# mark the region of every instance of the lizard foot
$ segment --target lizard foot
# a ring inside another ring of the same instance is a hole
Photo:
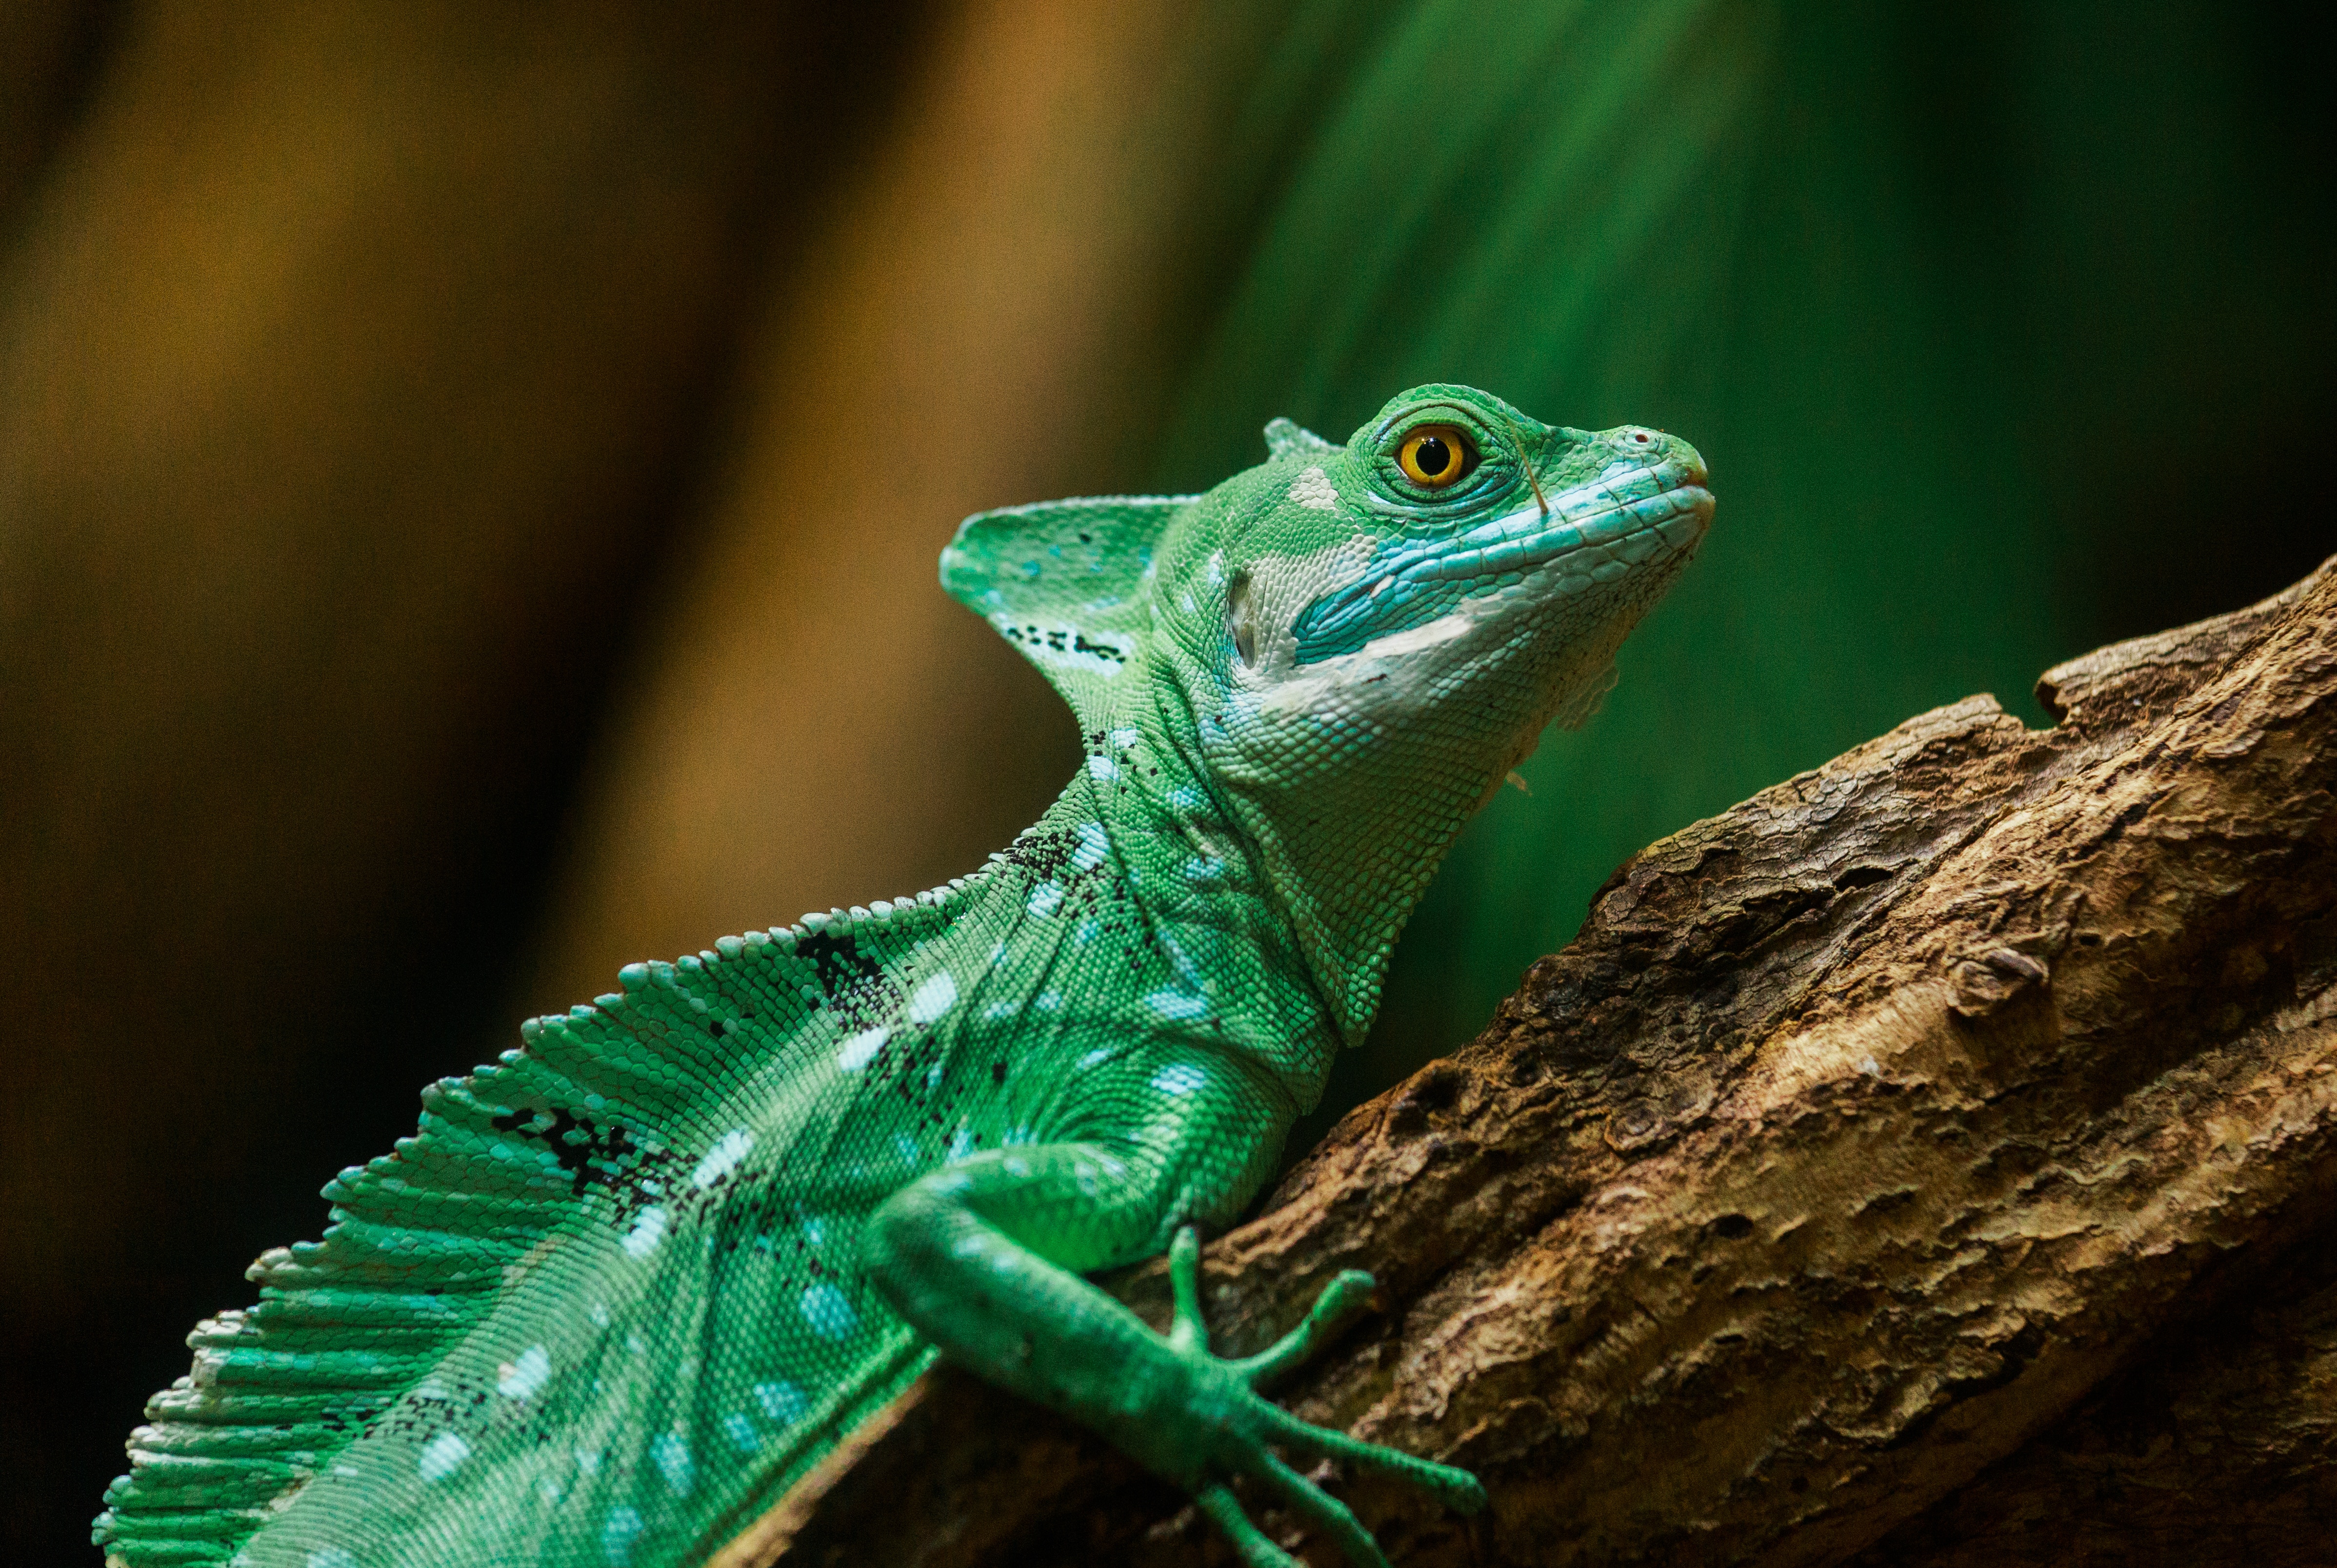
[[[1203,1465],[1187,1468],[1187,1481],[1198,1508],[1218,1526],[1249,1568],[1304,1568],[1296,1560],[1278,1548],[1250,1521],[1227,1484],[1232,1473],[1247,1473],[1272,1485],[1297,1514],[1336,1542],[1355,1568],[1389,1568],[1372,1534],[1348,1508],[1267,1450],[1269,1443],[1379,1470],[1425,1488],[1462,1513],[1474,1514],[1488,1501],[1483,1487],[1471,1473],[1302,1421],[1255,1392],[1261,1386],[1308,1361],[1364,1306],[1374,1285],[1370,1274],[1345,1271],[1324,1289],[1301,1325],[1252,1358],[1221,1360],[1208,1354],[1198,1280],[1200,1249],[1197,1232],[1188,1226],[1178,1232],[1168,1255],[1175,1312],[1166,1340],[1180,1359],[1206,1364],[1220,1411],[1220,1423]]]

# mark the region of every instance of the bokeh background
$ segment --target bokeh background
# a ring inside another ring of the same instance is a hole
[[[1321,1120],[1467,1037],[1630,850],[1932,706],[1987,689],[2034,722],[2033,676],[2097,643],[2234,608],[2298,578],[2337,544],[2331,516],[2332,33],[2324,7],[2066,0],[1879,6],[1782,0],[1300,0],[791,4],[22,0],[0,11],[0,1520],[8,1563],[93,1562],[84,1530],[145,1394],[182,1372],[194,1320],[249,1299],[243,1263],[322,1224],[318,1185],[411,1128],[416,1087],[502,1049],[517,1018],[602,991],[619,962],[945,879],[1005,842],[1070,774],[1074,731],[1034,674],[934,587],[934,556],[967,511],[1064,493],[1200,488],[1260,458],[1259,425],[1281,413],[1340,438],[1402,385],[1458,378],[1570,424],[1657,424],[1698,443],[1723,500],[1703,560],[1624,652],[1621,686],[1589,731],[1554,736],[1466,836],[1406,938],[1374,1039],[1343,1064]]]

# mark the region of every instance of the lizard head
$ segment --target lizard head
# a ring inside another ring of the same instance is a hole
[[[1051,674],[1093,735],[1131,712],[1153,713],[1253,845],[1351,1038],[1368,1023],[1393,940],[1459,829],[1553,723],[1582,723],[1612,682],[1616,648],[1697,550],[1714,509],[1701,458],[1685,441],[1637,425],[1594,433],[1542,424],[1486,392],[1439,384],[1400,394],[1340,446],[1278,420],[1266,428],[1269,459],[1198,497],[1115,498],[972,519],[944,560],[944,579]]]
[[[1397,395],[1339,448],[1282,424],[1269,428],[1270,461],[1209,492],[1164,540],[1158,593],[1176,647],[1163,661],[1192,710],[1207,770],[1262,853],[1343,1019],[1359,1031],[1374,1009],[1387,950],[1452,838],[1552,723],[1583,723],[1613,681],[1616,648],[1691,558],[1707,530],[1714,504],[1701,457],[1679,438],[1634,425],[1597,433],[1547,426],[1482,391],[1431,385]]]
[[[1615,648],[1669,585],[1703,538],[1714,506],[1701,458],[1680,439],[1635,425],[1596,433],[1544,425],[1487,393],[1434,385],[1398,395],[1340,448],[1279,421],[1267,432],[1272,459],[1204,496],[1164,537],[1156,597],[1186,693],[1212,738],[1213,763],[1235,773],[1302,773],[1315,783],[1351,765],[1363,750],[1496,784],[1554,717],[1580,723],[1609,684]]]

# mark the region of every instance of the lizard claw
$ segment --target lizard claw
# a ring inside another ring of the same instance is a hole
[[[1355,1568],[1389,1568],[1369,1532],[1348,1508],[1266,1449],[1268,1441],[1381,1471],[1420,1485],[1461,1512],[1474,1514],[1487,1504],[1485,1489],[1471,1473],[1302,1421],[1252,1392],[1259,1439],[1219,1467],[1244,1470],[1270,1484],[1296,1513],[1338,1544]],[[1345,1271],[1325,1288],[1300,1325],[1257,1356],[1218,1362],[1208,1356],[1198,1277],[1200,1250],[1197,1231],[1186,1226],[1173,1240],[1168,1260],[1174,1310],[1168,1338],[1172,1349],[1209,1362],[1252,1390],[1300,1366],[1323,1349],[1364,1309],[1374,1289],[1373,1278],[1361,1271]],[[1239,1502],[1221,1480],[1195,1488],[1195,1502],[1226,1535],[1247,1568],[1301,1568],[1296,1560],[1279,1549],[1247,1518]]]

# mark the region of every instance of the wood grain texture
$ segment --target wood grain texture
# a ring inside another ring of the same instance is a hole
[[[1384,1309],[1290,1391],[1301,1415],[1477,1469],[1494,1504],[1473,1523],[1361,1476],[1342,1489],[1400,1563],[1472,1563],[2202,1561],[2325,1560],[2337,1299],[2324,1258],[2337,1216],[2337,560],[2285,594],[2233,616],[2104,649],[2048,673],[2039,692],[2061,723],[2032,732],[1982,696],[1935,711],[1647,849],[1615,873],[1574,944],[1537,964],[1476,1042],[1350,1114],[1247,1224],[1210,1248],[1207,1276],[1218,1350],[1241,1354],[1288,1326],[1338,1269],[1375,1269]],[[751,1560],[941,1564],[1226,1561],[1180,1499],[1053,1417],[947,1373],[914,1388],[856,1459],[798,1487]],[[1336,1557],[1257,1497],[1268,1529],[1312,1563]],[[1129,1300],[1166,1316],[1155,1267],[1120,1281]]]

